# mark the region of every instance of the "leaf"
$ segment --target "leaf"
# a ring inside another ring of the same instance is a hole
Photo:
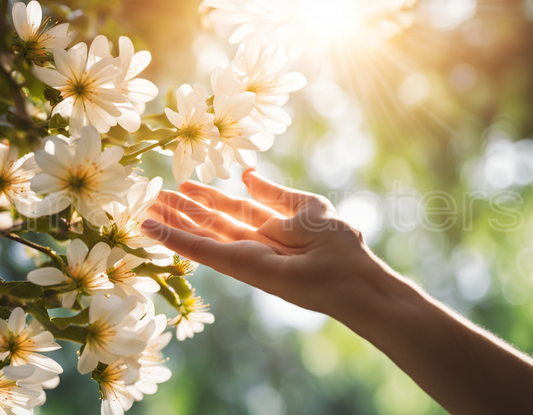
[[[135,143],[140,143],[148,140],[153,141],[151,140],[159,141],[173,135],[176,131],[175,127],[167,121],[166,126],[161,126],[153,127],[150,122],[144,122],[141,126],[139,130],[132,134]],[[155,124],[162,122],[164,120],[159,120],[159,116],[157,116],[152,119],[156,121]],[[166,120],[166,114],[165,117]]]
[[[62,101],[64,101],[60,91],[54,88],[48,87],[50,86],[45,86],[43,93],[45,99],[49,102],[52,107],[54,107]],[[66,127],[68,124],[63,117],[59,114],[55,114],[50,121],[50,128],[55,128],[57,129]],[[57,127],[54,125],[58,125]]]
[[[0,294],[7,295],[23,300],[34,300],[40,297],[43,292],[43,288],[32,283],[27,281],[21,282],[15,281],[11,281],[7,282],[2,280],[0,283]]]
[[[84,308],[81,312],[74,316],[70,317],[64,317],[66,318],[60,317],[52,318],[51,320],[60,330],[66,329],[70,325],[84,325],[88,324],[89,320],[89,308]]]
[[[34,232],[50,234],[55,240],[65,240],[69,239],[69,228],[65,219],[56,214],[54,215],[43,217],[33,220],[29,220],[11,229],[11,232]]]
[[[11,311],[9,308],[2,306],[0,306],[0,318],[6,320],[10,317],[11,313]]]
[[[68,130],[67,132],[66,128],[69,124],[68,123],[60,114],[55,114],[50,120],[48,127],[50,134],[58,134],[69,135]]]

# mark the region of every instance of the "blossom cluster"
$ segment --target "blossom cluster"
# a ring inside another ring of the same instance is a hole
[[[116,54],[111,41],[102,34],[79,44],[68,23],[54,24],[35,0],[28,3],[16,2],[12,9],[13,34],[10,59],[5,59],[13,89],[26,101],[22,109],[14,101],[12,113],[36,124],[27,128],[26,140],[15,126],[13,136],[0,142],[0,204],[4,221],[0,223],[0,235],[39,251],[44,255],[36,259],[37,268],[29,272],[25,281],[0,281],[0,414],[30,414],[46,400],[45,390],[56,387],[63,369],[53,358],[42,354],[62,348],[56,341],[70,341],[80,344],[77,368],[81,375],[89,374],[99,385],[102,415],[122,415],[136,402],[157,391],[157,385],[172,377],[161,352],[173,337],[166,327],[173,327],[178,341],[190,338],[215,321],[213,314],[187,281],[198,265],[175,254],[141,232],[141,227],[159,196],[164,180],[145,177],[136,165],[149,150],[172,156],[172,173],[179,184],[189,179],[194,171],[203,182],[230,178],[230,166],[254,167],[257,152],[269,150],[276,135],[284,133],[292,120],[283,108],[292,93],[307,83],[302,74],[286,71],[287,52],[280,42],[267,42],[261,34],[251,33],[244,37],[232,62],[225,68],[214,68],[211,78],[211,95],[201,86],[184,84],[175,91],[176,105],[155,116],[144,117],[146,105],[160,93],[154,83],[139,76],[152,61],[149,51],[136,51],[129,37],[120,36]],[[23,236],[32,231],[47,234],[67,248],[64,256]],[[173,317],[155,313],[154,294],[158,293],[176,310]],[[33,120],[19,112],[32,107],[41,115]],[[165,124],[154,129],[145,119],[165,119]],[[158,129],[166,133],[163,139],[152,141],[150,131],[160,138]],[[56,317],[48,310],[62,308],[64,317]],[[134,135],[142,129],[144,137]]]

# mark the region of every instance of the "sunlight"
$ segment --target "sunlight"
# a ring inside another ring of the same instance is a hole
[[[325,40],[337,39],[355,31],[360,25],[357,11],[355,6],[355,2],[348,0],[332,0],[328,1],[301,2],[299,13],[304,27],[303,28],[307,33]]]

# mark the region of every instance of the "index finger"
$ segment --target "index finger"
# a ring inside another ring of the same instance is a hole
[[[168,248],[189,259],[206,265],[220,272],[231,276],[253,285],[258,286],[276,274],[284,258],[277,254],[273,248],[255,241],[244,241],[225,243],[218,242],[211,238],[194,235],[162,224],[149,218],[142,224],[141,231],[147,236],[157,240]]]

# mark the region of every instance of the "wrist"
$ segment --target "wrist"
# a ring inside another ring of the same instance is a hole
[[[346,279],[346,285],[339,290],[338,297],[338,307],[329,315],[347,326],[359,335],[379,347],[379,343],[388,342],[387,337],[401,325],[405,325],[413,314],[424,313],[424,309],[431,308],[431,302],[426,294],[407,279],[396,272],[365,248],[367,254],[366,258],[357,261],[357,265],[353,267]]]

